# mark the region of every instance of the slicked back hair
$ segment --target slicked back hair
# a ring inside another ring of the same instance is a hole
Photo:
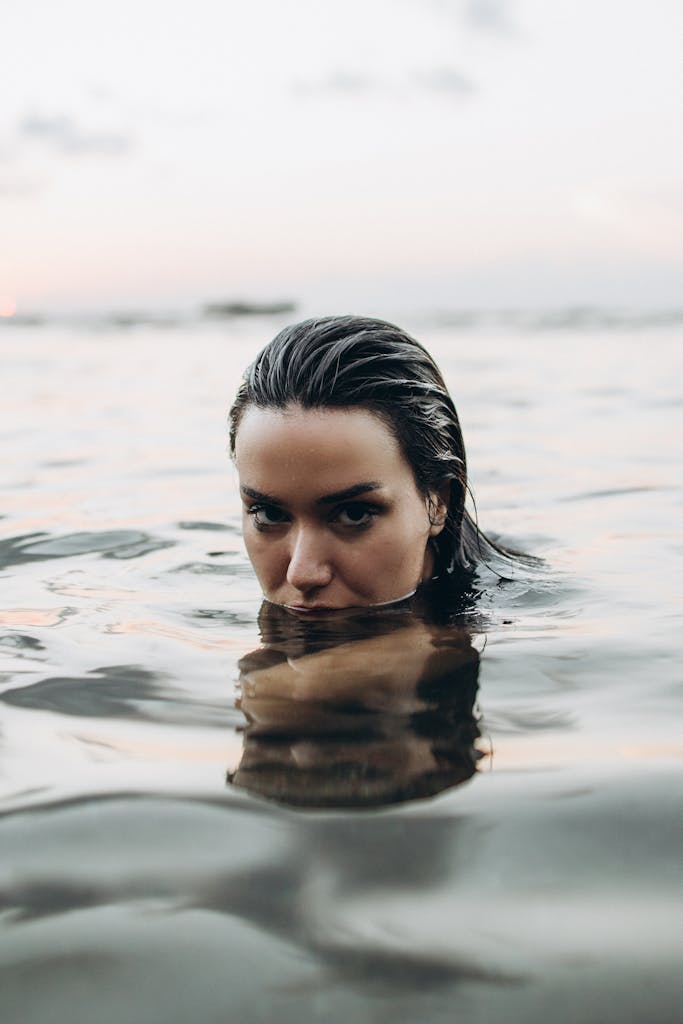
[[[242,416],[248,407],[283,410],[294,405],[305,409],[360,408],[376,414],[392,433],[412,470],[418,491],[428,499],[431,494],[449,492],[446,526],[431,542],[435,556],[435,575],[442,577],[459,569],[469,569],[497,548],[480,533],[465,509],[467,471],[464,445],[457,413],[438,367],[422,345],[398,327],[377,319],[352,316],[335,316],[306,320],[284,328],[259,354],[246,372],[230,412],[230,452],[234,458],[236,438]]]

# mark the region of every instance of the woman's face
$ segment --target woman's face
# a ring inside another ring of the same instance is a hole
[[[243,506],[243,528],[247,550],[267,600],[306,613],[386,603],[406,597],[433,572],[432,557],[427,541],[441,531],[447,510],[433,495],[432,523],[427,499],[418,492],[413,474],[390,430],[378,416],[364,409],[305,409],[295,405],[283,410],[247,407],[236,436],[235,457]]]

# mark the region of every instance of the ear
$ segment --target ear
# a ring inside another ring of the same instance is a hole
[[[438,490],[430,491],[428,498],[428,511],[430,523],[430,537],[436,537],[442,532],[445,526],[448,514],[451,487],[450,482],[445,482]]]

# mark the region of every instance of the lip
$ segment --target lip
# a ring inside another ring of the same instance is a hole
[[[270,601],[269,597],[265,600],[287,610],[308,616],[322,615],[336,613],[365,611],[376,609],[390,608],[402,604],[414,596],[415,589],[402,596],[385,602],[367,604],[347,605],[336,606],[321,604],[282,604]]]
[[[301,614],[310,615],[322,614],[345,610],[345,609],[339,607],[323,605],[285,605],[284,607],[291,611],[293,611]]]

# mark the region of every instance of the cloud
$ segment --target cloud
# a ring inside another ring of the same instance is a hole
[[[464,20],[467,25],[479,30],[495,34],[508,35],[514,33],[514,26],[510,10],[510,0],[466,0],[463,12]]]
[[[421,6],[429,3],[433,11],[441,16],[446,15],[450,20],[454,20],[465,28],[500,36],[512,36],[518,31],[512,12],[512,0],[419,0]]]
[[[17,134],[22,141],[32,141],[41,143],[58,152],[69,155],[93,155],[116,156],[129,152],[133,145],[133,140],[131,136],[118,133],[98,132],[84,129],[77,125],[71,117],[65,115],[45,116],[31,114],[25,117],[18,123]]]
[[[336,70],[316,81],[295,80],[292,87],[294,92],[299,95],[322,95],[326,94],[349,95],[362,95],[376,91],[381,84],[369,76],[342,70]]]
[[[426,92],[462,97],[478,91],[476,85],[465,75],[453,68],[440,67],[431,69],[414,71],[395,80],[374,78],[343,71],[337,71],[316,81],[296,81],[292,87],[295,94],[306,97],[316,97],[335,96],[352,98],[371,95],[379,95],[393,99],[404,99],[407,90],[413,92],[417,89]]]
[[[465,97],[477,91],[477,87],[472,80],[455,69],[444,67],[426,71],[422,71],[415,74],[415,81],[428,91]]]

